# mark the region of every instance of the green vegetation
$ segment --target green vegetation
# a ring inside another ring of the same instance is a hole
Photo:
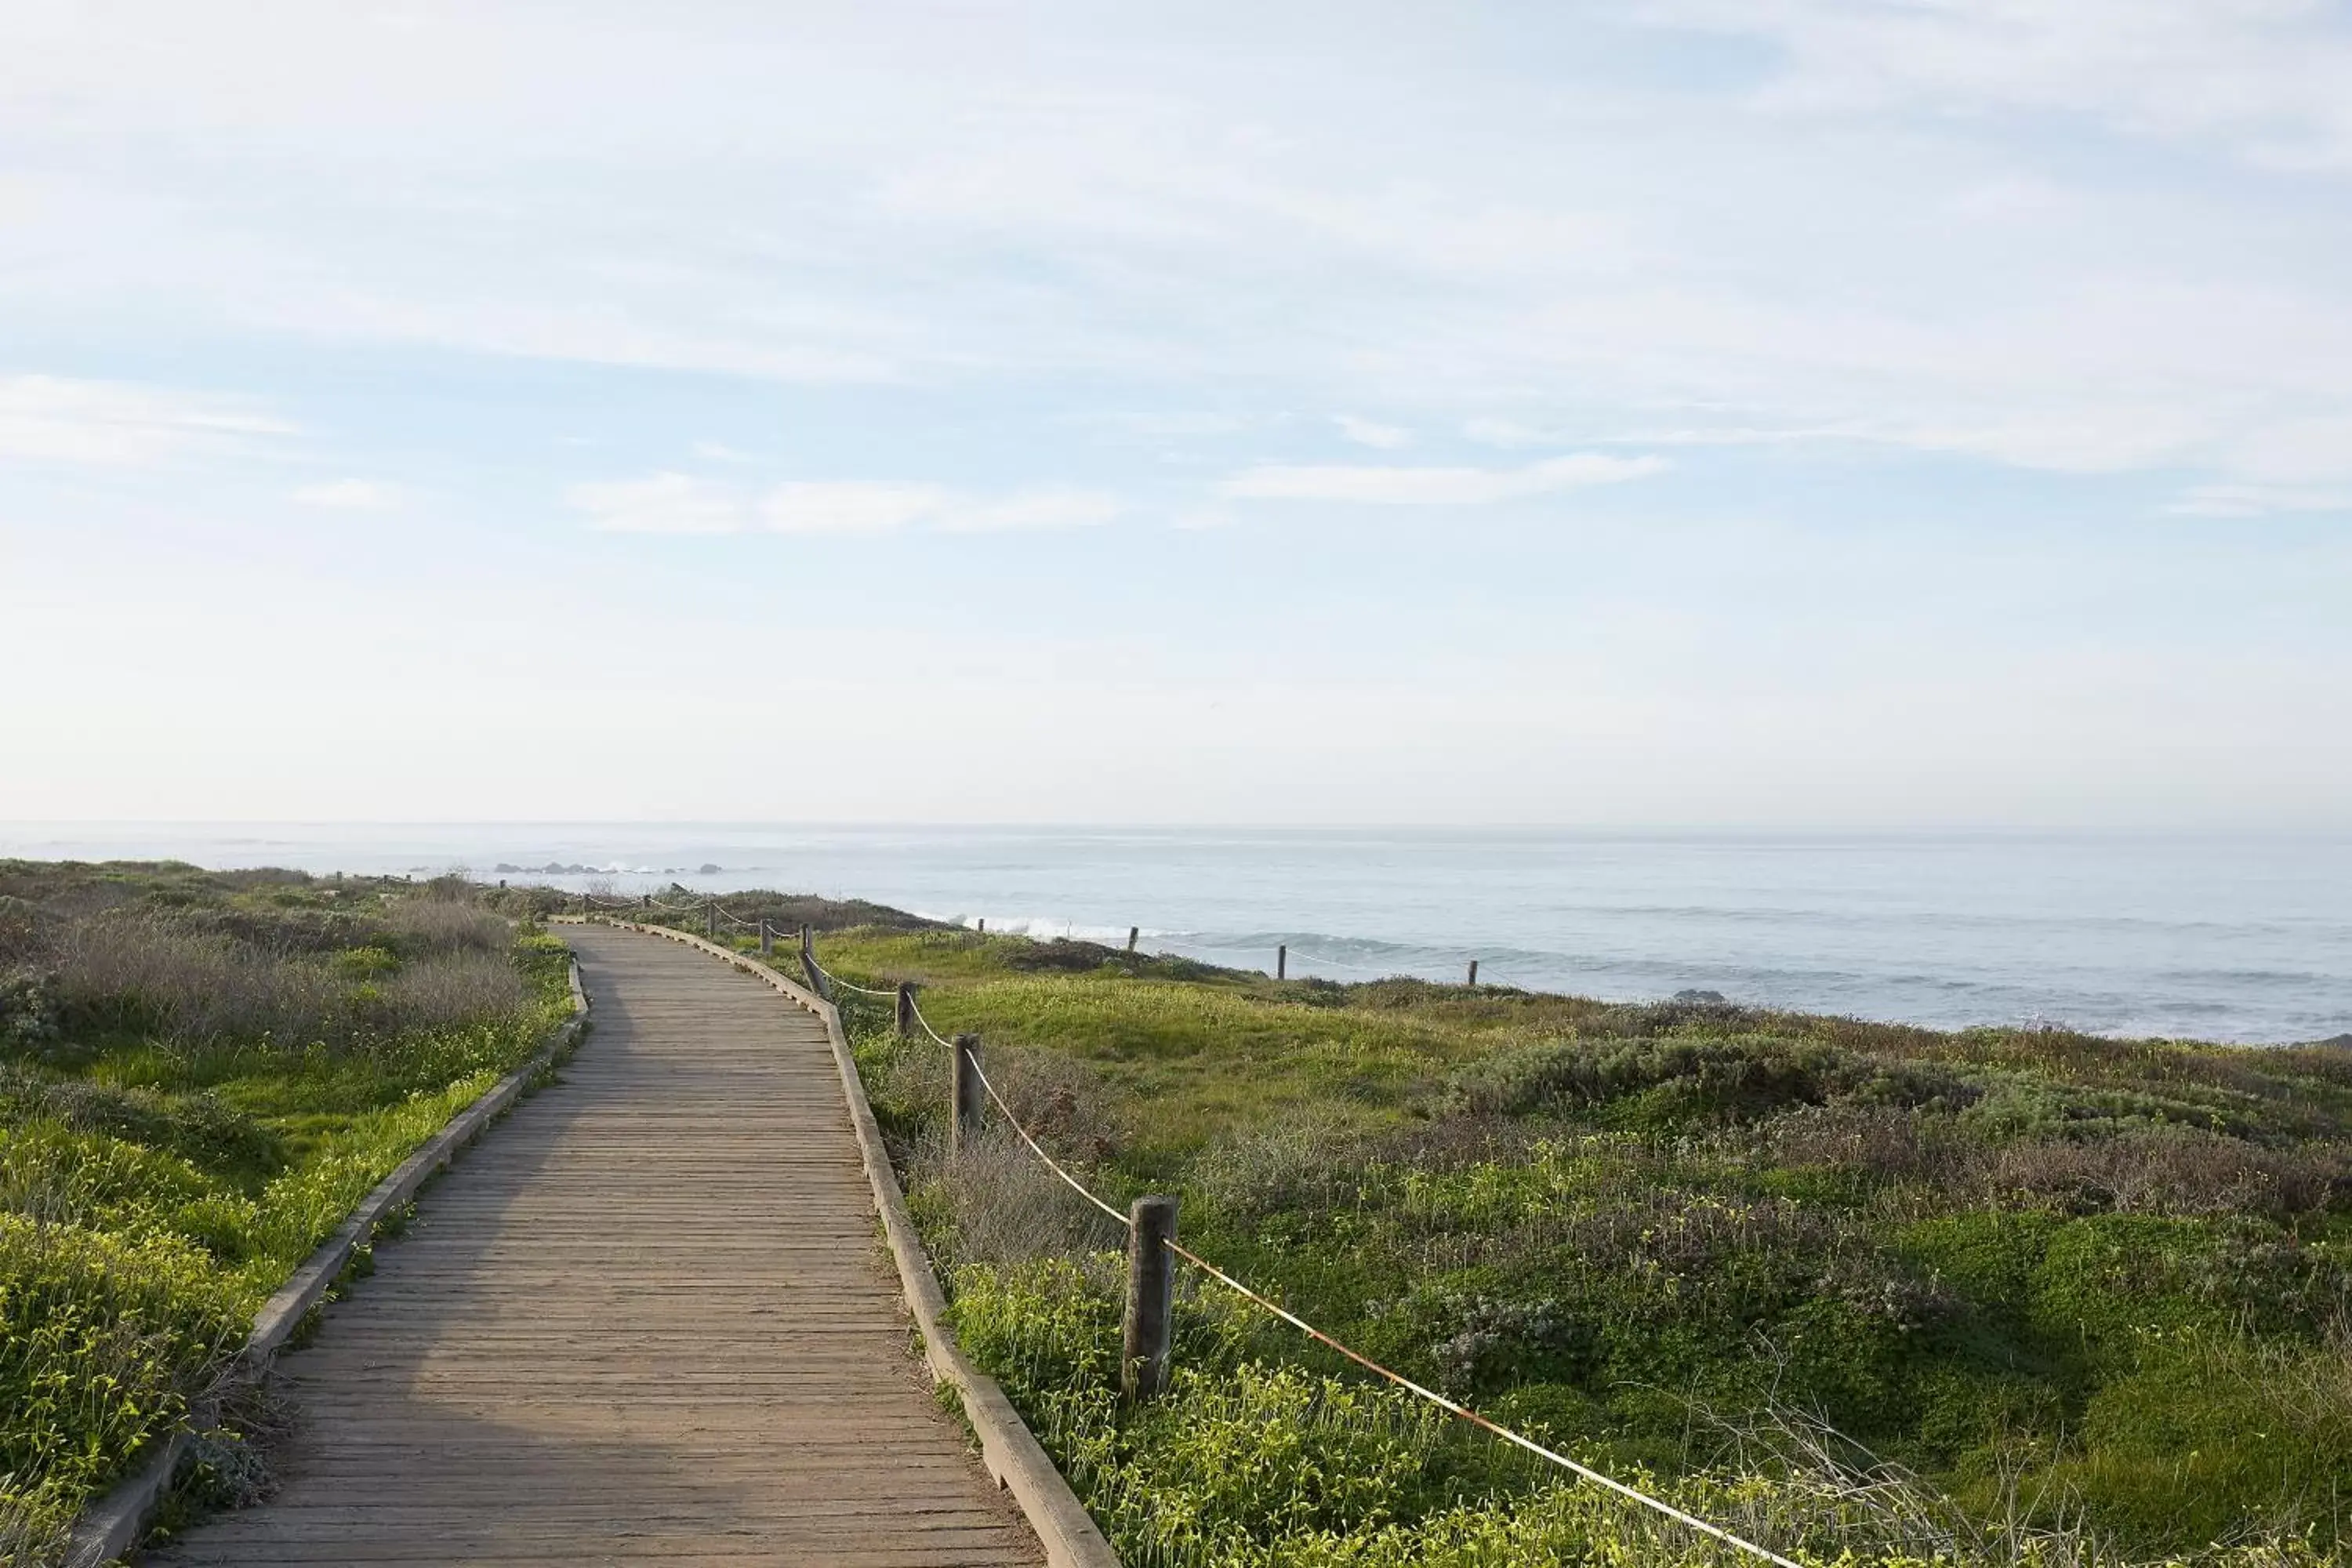
[[[776,932],[796,932],[803,924],[816,930],[866,928],[908,931],[941,929],[936,921],[861,900],[835,900],[812,895],[758,890],[709,895],[675,884],[660,894],[618,895],[604,888],[594,891],[599,913],[700,932],[704,930],[703,905],[713,901],[727,919],[719,922],[720,932],[740,931],[763,918]],[[484,891],[485,901],[509,912],[541,916],[582,910],[580,897],[542,886],[502,887]]]
[[[1635,1005],[1410,982],[1292,984],[1097,948],[942,931],[833,931],[819,945],[827,966],[869,985],[915,979],[938,1029],[982,1033],[991,1077],[1040,1138],[1116,1205],[1148,1190],[1180,1194],[1186,1242],[1362,1351],[1594,1466],[1800,1555],[1830,1562],[2347,1563],[2352,1519],[2352,1050],[2229,1048],[2011,1029],[1948,1033],[1708,1005]],[[1121,1234],[1006,1141],[944,1160],[945,1052],[891,1034],[886,1005],[845,997],[858,1059],[971,1352],[1003,1382],[1132,1565],[1715,1562],[1720,1551],[1370,1379],[1208,1280],[1182,1287],[1174,1397],[1137,1411],[1116,1397]]]
[[[531,1051],[569,1007],[563,944],[480,909],[462,883],[319,879],[287,872],[207,873],[173,864],[0,864],[0,1563],[47,1563],[78,1509],[125,1471],[145,1442],[218,1398],[259,1304],[410,1151]]]

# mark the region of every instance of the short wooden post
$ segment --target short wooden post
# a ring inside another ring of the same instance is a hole
[[[772,956],[772,931],[763,914],[758,921],[759,947],[761,953],[763,957]]]
[[[1286,978],[1286,944],[1280,944],[1277,949],[1276,979],[1282,980]]]
[[[1127,951],[1130,952],[1136,952],[1139,937],[1139,926],[1131,926],[1127,944]]]
[[[1131,1206],[1129,1256],[1129,1285],[1123,1331],[1121,1387],[1130,1401],[1157,1397],[1166,1387],[1171,1344],[1174,1256],[1165,1245],[1176,1238],[1178,1198],[1155,1194],[1138,1198]]]
[[[706,901],[705,912],[706,916],[706,939],[716,941],[718,933],[718,907],[715,900]]]
[[[952,1100],[954,1110],[951,1152],[960,1156],[969,1142],[977,1137],[982,1126],[984,1092],[981,1080],[981,1036],[971,1033],[956,1035],[952,1073]]]
[[[652,903],[650,893],[641,894],[641,907],[650,908]]]
[[[824,1001],[834,1000],[814,955],[811,930],[807,924],[800,926],[800,958],[808,988]]]
[[[1473,958],[1468,964],[1467,985],[1474,988],[1477,985],[1478,982],[1477,978],[1479,966],[1478,960]]]
[[[986,932],[985,917],[980,917],[977,921],[977,933],[984,936]]]
[[[896,1006],[897,1034],[903,1038],[911,1038],[915,1032],[915,1006],[914,985],[912,982],[901,981],[897,987]]]

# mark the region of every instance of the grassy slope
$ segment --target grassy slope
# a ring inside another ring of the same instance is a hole
[[[568,1006],[562,945],[541,937],[513,943],[501,922],[468,908],[412,904],[406,886],[149,866],[0,865],[0,1562],[41,1562],[79,1506],[118,1476],[148,1436],[179,1421],[242,1342],[257,1307],[401,1158],[524,1057]]]
[[[925,982],[925,1012],[942,1031],[979,1030],[1016,1107],[1118,1202],[1147,1189],[1181,1193],[1187,1239],[1353,1343],[1606,1467],[1653,1471],[1733,1515],[1820,1552],[1891,1542],[2008,1561],[2017,1551],[1973,1530],[1988,1519],[2078,1523],[2128,1554],[2181,1552],[2271,1528],[2332,1545],[2352,1518],[2352,1369],[2342,1323],[2352,1285],[2352,1053],[2112,1041],[2050,1031],[1937,1032],[1712,1006],[1638,1007],[1413,983],[1289,984],[1076,945],[877,930],[827,934],[824,961],[856,980]],[[1592,1499],[1536,1493],[1527,1468],[1361,1387],[1293,1336],[1203,1293],[1186,1308],[1191,1414],[1120,1415],[1112,1405],[1117,1237],[1006,1155],[948,1179],[937,1149],[943,1069],[936,1046],[901,1047],[859,1007],[860,1057],[929,1234],[955,1273],[967,1338],[995,1362],[1136,1561],[1523,1561],[1631,1549],[1593,1533]],[[1928,1478],[1909,1492],[1937,1523],[1856,1517],[1857,1443]]]

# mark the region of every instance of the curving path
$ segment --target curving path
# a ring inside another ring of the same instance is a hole
[[[533,1095],[422,1197],[408,1236],[377,1250],[375,1273],[328,1312],[314,1344],[279,1363],[299,1423],[279,1462],[283,1488],[269,1502],[207,1523],[144,1561],[170,1564],[826,1564],[852,1568],[1043,1563],[1035,1537],[987,1477],[912,1357],[901,1296],[877,1242],[877,1222],[824,1026],[755,980],[681,945],[603,926],[567,927],[593,998],[594,1029],[557,1085]]]

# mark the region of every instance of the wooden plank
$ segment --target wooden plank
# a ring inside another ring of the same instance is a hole
[[[597,1025],[560,1082],[522,1103],[498,1136],[420,1200],[417,1219],[347,1300],[328,1306],[315,1345],[279,1362],[300,1422],[283,1456],[281,1490],[259,1508],[212,1521],[149,1556],[156,1564],[646,1563],[863,1564],[877,1568],[1044,1562],[1035,1535],[976,1460],[910,1354],[910,1323],[877,1246],[872,1200],[825,1025],[760,983],[677,945],[605,927],[573,927]]]
[[[427,1176],[446,1166],[541,1073],[562,1059],[586,1024],[589,1005],[576,961],[570,965],[569,984],[576,1009],[530,1061],[500,1079],[436,1132],[362,1199],[333,1236],[317,1248],[258,1311],[242,1352],[247,1361],[260,1365],[272,1357],[306,1314],[324,1296],[374,1226],[412,1194]],[[154,1443],[132,1474],[87,1508],[74,1524],[64,1555],[70,1568],[96,1568],[136,1544],[164,1499],[194,1430],[215,1418],[210,1405],[201,1405],[179,1427]]]
[[[771,967],[739,952],[669,928],[614,921],[616,925],[700,949],[754,976],[797,1002],[823,1021],[887,1244],[898,1268],[906,1300],[921,1332],[924,1357],[939,1384],[955,1390],[989,1470],[1015,1499],[1043,1542],[1050,1568],[1121,1568],[1117,1554],[998,1385],[963,1355],[945,1321],[945,1299],[917,1236],[834,1006]],[[812,980],[822,980],[803,927],[803,958]]]

